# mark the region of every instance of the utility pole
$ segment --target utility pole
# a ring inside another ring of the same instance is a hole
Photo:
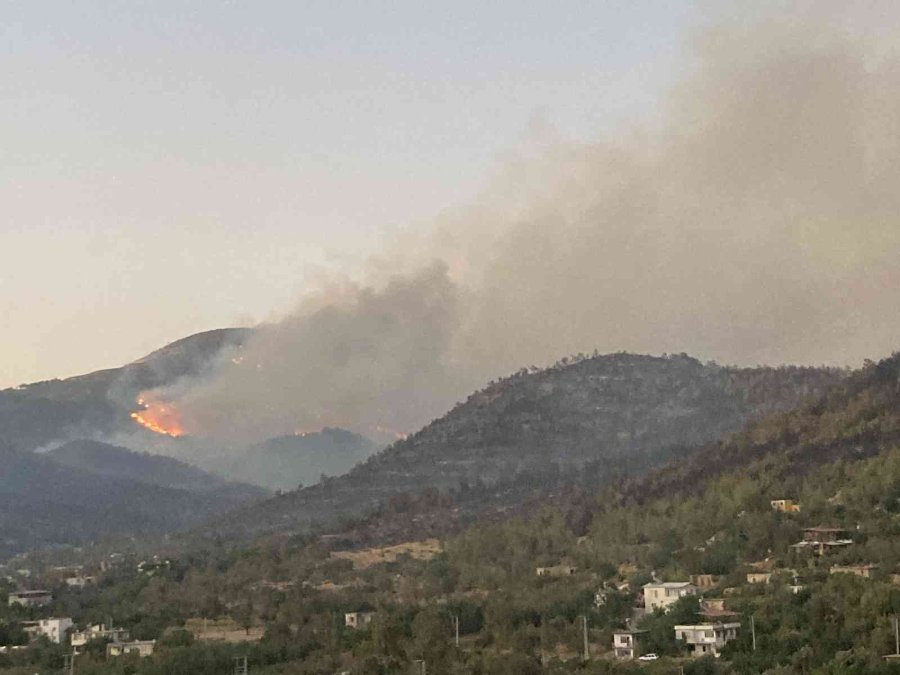
[[[415,663],[420,665],[420,671],[421,675],[426,675],[426,663],[424,659],[419,659],[415,661]]]
[[[895,640],[895,655],[900,656],[900,621],[898,621],[898,618],[895,614],[892,618],[892,622],[894,630]]]
[[[459,639],[460,641],[459,632],[459,616],[455,614],[454,618],[455,638],[455,646],[459,648]]]
[[[590,657],[589,654],[588,629],[588,624],[586,615],[582,615],[583,631],[583,657],[584,661],[588,661]]]
[[[756,636],[755,627],[755,617],[751,616],[750,619],[751,623],[752,645],[752,650],[755,652],[757,648]]]
[[[242,657],[234,657],[233,659],[234,667],[233,671],[234,675],[248,675],[248,660],[246,655]]]
[[[64,662],[63,675],[74,675],[75,671],[74,658],[75,660],[75,653],[73,652],[72,654],[68,654],[64,655]]]

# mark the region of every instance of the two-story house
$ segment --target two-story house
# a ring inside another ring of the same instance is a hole
[[[643,586],[644,600],[644,606],[647,612],[651,612],[658,608],[667,611],[669,607],[683,597],[697,595],[698,588],[689,581],[680,581],[678,582],[651,582]]]
[[[674,625],[675,637],[686,645],[691,656],[702,656],[710,654],[717,657],[728,642],[737,638],[741,624],[737,622],[712,622],[694,625]]]

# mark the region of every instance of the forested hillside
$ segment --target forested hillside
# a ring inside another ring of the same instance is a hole
[[[141,452],[135,452],[125,448],[90,440],[71,441],[45,453],[44,456],[61,465],[113,479],[126,479],[163,487],[204,492],[223,488],[227,483],[223,478],[171,457]],[[253,490],[258,495],[261,491]]]
[[[552,478],[563,472],[591,463],[608,478],[638,475],[672,457],[674,453],[708,442],[739,428],[746,420],[793,406],[842,379],[843,371],[796,367],[738,369],[702,363],[684,355],[661,358],[626,354],[565,359],[549,369],[528,369],[486,387],[419,432],[376,455],[344,476],[281,497],[230,517],[222,526],[231,534],[299,529],[347,514],[359,514],[393,495],[417,493],[427,488],[462,491],[484,501],[484,490],[472,492],[467,489],[509,481],[519,475]]]
[[[265,491],[254,486],[228,483],[196,468],[171,459],[139,454],[122,448],[90,442],[67,445],[54,452],[39,454],[5,448],[0,453],[0,558],[26,550],[88,543],[95,540],[176,532],[266,495]]]
[[[621,477],[613,483],[586,475],[525,515],[478,523],[440,540],[409,542],[403,546],[363,545],[352,536],[363,524],[353,521],[324,537],[271,537],[242,550],[229,551],[217,541],[188,550],[163,574],[149,578],[127,568],[108,576],[100,586],[79,591],[62,590],[52,609],[86,621],[109,614],[142,638],[160,637],[158,654],[133,664],[136,675],[158,675],[190,663],[192,675],[226,672],[233,656],[247,656],[254,672],[289,675],[345,671],[356,674],[407,673],[424,660],[429,673],[499,675],[550,673],[684,675],[887,675],[897,668],[881,657],[894,651],[891,619],[900,609],[900,437],[900,355],[866,367],[794,409],[748,422],[740,431],[688,452],[645,476]],[[673,626],[710,620],[693,596],[678,601],[669,612],[640,613],[642,585],[654,578],[675,581],[710,574],[700,593],[742,626],[738,638],[725,645],[721,659],[689,657]],[[629,622],[642,631],[643,648],[661,656],[652,663],[618,662],[611,656],[612,632]],[[248,643],[228,645],[206,641],[204,619],[258,631]],[[807,528],[822,526],[843,532],[843,545],[822,551],[797,545]],[[400,512],[423,518],[446,507],[439,492],[406,501]],[[96,675],[118,673],[121,663],[85,656],[81,672]],[[9,664],[55,663],[62,651],[2,657]],[[344,612],[373,611],[372,623],[355,630],[343,624]],[[799,504],[798,512],[778,512],[770,501],[789,498]],[[563,563],[564,575],[537,576],[536,569]],[[585,620],[590,660],[582,660]],[[370,517],[395,518],[389,509]]]

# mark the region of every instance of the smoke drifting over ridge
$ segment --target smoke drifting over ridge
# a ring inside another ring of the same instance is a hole
[[[391,247],[373,262],[365,284],[338,283],[310,296],[292,316],[265,326],[243,350],[240,367],[224,367],[203,382],[185,382],[166,395],[176,399],[189,431],[212,435],[258,437],[334,424],[369,434],[376,425],[411,432],[488,379],[529,364],[543,365],[567,353],[593,351],[682,352],[730,363],[854,363],[891,353],[900,343],[900,59],[874,52],[826,17],[794,12],[779,16],[707,28],[696,36],[684,79],[671,91],[658,125],[590,145],[551,141],[523,150],[475,203],[440,221],[429,235]]]

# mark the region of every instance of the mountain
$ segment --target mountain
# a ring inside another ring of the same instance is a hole
[[[288,490],[318,482],[322,476],[336,476],[347,472],[356,464],[365,460],[378,450],[378,446],[366,437],[345,430],[325,427],[322,431],[278,437],[266,441],[251,448],[241,457],[222,461],[220,473],[250,483],[278,490]]]
[[[525,370],[490,385],[414,435],[377,454],[345,475],[263,502],[213,524],[214,531],[249,534],[299,530],[336,521],[340,516],[365,512],[393,495],[418,493],[432,489],[478,495],[479,503],[485,502],[484,486],[505,484],[520,474],[536,479],[587,466],[608,480],[643,474],[689,448],[699,446],[734,431],[751,419],[789,408],[843,380],[845,371],[815,368],[732,368],[702,363],[685,355],[662,357],[614,354],[563,360],[551,368]]]
[[[100,538],[119,536],[139,536],[179,531],[266,495],[266,491],[253,486],[228,483],[203,471],[169,458],[146,455],[92,441],[76,441],[44,454],[15,450],[6,445],[0,452],[0,557],[25,550],[50,546],[80,544]]]
[[[133,432],[134,426],[129,414],[135,409],[135,400],[142,391],[171,384],[185,376],[201,374],[225,350],[238,348],[250,335],[252,329],[230,328],[204,332],[179,340],[130,364],[71,378],[33,383],[0,391],[0,441],[19,449],[31,450],[59,440],[82,437],[96,437],[121,431]]]

